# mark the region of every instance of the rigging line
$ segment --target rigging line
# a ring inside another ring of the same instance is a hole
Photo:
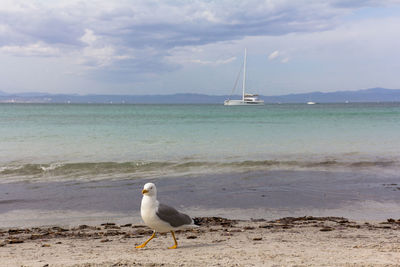
[[[243,64],[245,63],[242,63],[241,67],[238,73],[234,86],[232,89],[230,96],[229,95],[228,99],[229,101],[234,92],[237,86],[237,84],[241,75],[243,67]]]

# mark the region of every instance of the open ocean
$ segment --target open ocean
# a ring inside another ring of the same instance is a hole
[[[195,216],[226,216],[240,218],[276,218],[280,216],[321,215],[338,215],[360,220],[364,219],[379,220],[391,217],[400,218],[400,103],[351,103],[347,104],[267,104],[261,107],[227,107],[222,105],[200,105],[26,104],[0,104],[0,226],[19,226],[94,223],[106,221],[121,221],[138,222],[142,185],[151,180],[159,186],[159,198]]]

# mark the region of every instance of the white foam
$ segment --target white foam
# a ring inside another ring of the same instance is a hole
[[[46,167],[47,166],[42,166],[41,164],[40,169],[41,169],[46,172],[47,171],[55,170],[56,169],[60,167],[62,167],[66,164],[58,163],[51,163],[50,165]]]
[[[0,217],[0,228],[8,228],[13,227],[24,228],[28,227],[51,226],[57,225],[60,226],[77,226],[82,224],[91,225],[98,225],[102,223],[112,222],[117,224],[136,223],[141,223],[140,218],[140,214],[115,213],[110,212],[94,211],[55,210],[15,210],[4,213],[2,213]]]

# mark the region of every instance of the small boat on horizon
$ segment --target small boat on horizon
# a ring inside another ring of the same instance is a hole
[[[309,105],[313,105],[317,103],[316,102],[310,101],[306,103]]]
[[[224,101],[224,105],[230,106],[231,105],[264,105],[264,100],[262,100],[258,98],[258,94],[253,94],[245,93],[246,89],[246,67],[247,51],[245,47],[244,55],[243,74],[242,95],[242,99],[234,100],[228,99]],[[234,88],[235,90],[236,85],[236,83]]]

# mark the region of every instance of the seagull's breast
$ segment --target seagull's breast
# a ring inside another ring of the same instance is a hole
[[[142,200],[141,207],[141,216],[145,224],[154,230],[158,231],[159,232],[167,232],[171,230],[173,230],[172,229],[171,225],[163,221],[158,217],[156,213],[158,209],[159,203],[156,199],[150,197],[144,196]]]

